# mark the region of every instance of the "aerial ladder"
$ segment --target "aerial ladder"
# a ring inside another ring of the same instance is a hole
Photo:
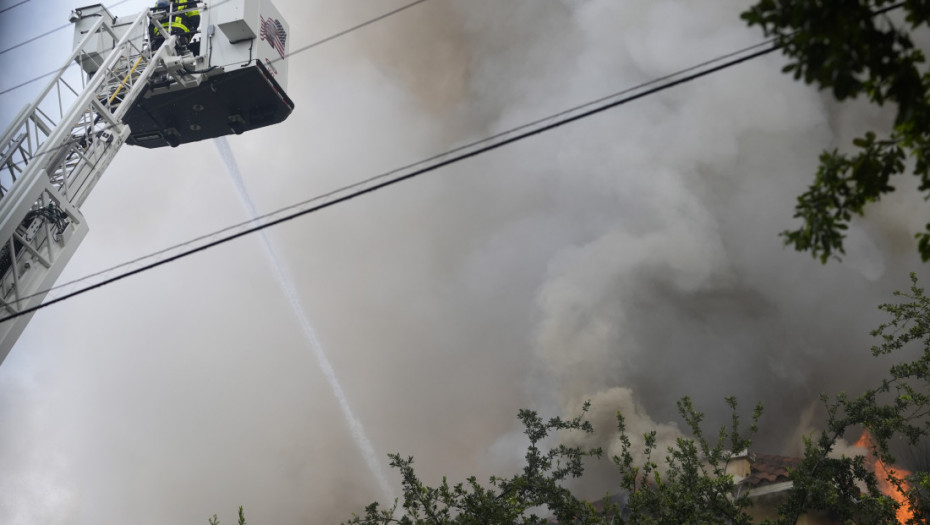
[[[154,148],[183,144],[272,125],[284,121],[295,107],[285,92],[287,73],[288,26],[270,0],[214,0],[183,3],[177,12],[172,2],[162,9],[149,9],[133,17],[116,17],[99,4],[73,10],[70,19],[75,28],[74,51],[32,103],[23,109],[0,139],[0,317],[24,313],[0,324],[0,364],[5,359],[32,316],[28,311],[42,302],[89,229],[80,208],[123,144]],[[201,16],[199,30],[188,34],[170,34],[161,23],[195,9]]]

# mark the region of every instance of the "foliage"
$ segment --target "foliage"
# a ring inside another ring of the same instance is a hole
[[[800,251],[808,251],[823,262],[844,252],[843,240],[853,215],[863,215],[866,205],[895,190],[890,178],[910,170],[920,179],[919,191],[930,197],[930,75],[924,66],[925,56],[913,43],[912,33],[930,21],[930,0],[911,0],[895,3],[890,0],[811,1],[807,0],[760,0],[741,16],[751,26],[760,26],[790,60],[783,71],[831,93],[840,101],[863,96],[876,105],[892,104],[897,107],[893,130],[881,138],[871,131],[853,141],[854,153],[848,154],[836,150],[823,152],[813,184],[798,199],[795,216],[803,221],[797,230],[783,232],[786,242]],[[917,234],[919,253],[924,261],[930,260],[930,227]],[[895,22],[889,14],[896,9],[904,9],[904,22]]]
[[[736,399],[726,398],[733,416],[729,424],[719,429],[714,439],[707,439],[702,427],[704,417],[686,397],[677,404],[690,437],[679,437],[667,450],[661,467],[657,459],[657,432],[645,433],[642,450],[635,450],[623,414],[616,415],[621,453],[612,458],[620,477],[616,488],[625,498],[621,505],[606,503],[598,508],[576,497],[563,483],[584,473],[583,459],[601,457],[601,450],[560,445],[544,451],[542,447],[557,432],[594,432],[586,418],[588,403],[577,418],[567,421],[555,417],[545,421],[534,412],[523,410],[519,415],[530,443],[522,472],[509,478],[492,477],[486,487],[473,478],[453,486],[444,478],[438,487],[427,486],[415,473],[412,458],[391,454],[391,465],[402,473],[403,498],[384,510],[375,502],[347,523],[364,525],[538,524],[551,522],[614,525],[637,524],[724,523],[738,525],[751,523],[749,495],[726,470],[735,453],[749,449],[762,413],[761,405],[755,407],[748,430],[742,431]],[[930,301],[913,276],[910,293],[896,293],[903,301],[879,306],[892,318],[872,332],[880,341],[871,351],[877,357],[907,351],[916,352],[916,358],[893,365],[879,385],[854,397],[842,393],[833,397],[823,396],[827,411],[824,430],[805,439],[803,460],[789,475],[793,485],[779,509],[776,525],[795,524],[804,513],[818,512],[836,523],[896,523],[897,503],[879,490],[880,476],[892,482],[914,512],[908,524],[930,523],[930,472],[923,470],[910,475],[904,482],[891,475],[893,470],[874,472],[864,456],[837,457],[833,452],[839,438],[863,426],[873,435],[875,456],[891,466],[895,463],[893,440],[900,440],[909,447],[925,445],[930,434]]]
[[[535,412],[524,410],[518,414],[530,442],[523,472],[510,478],[491,477],[486,488],[473,477],[451,487],[445,477],[438,487],[428,487],[415,474],[412,458],[391,454],[391,466],[400,471],[403,489],[402,506],[396,500],[392,507],[384,509],[373,503],[347,523],[368,525],[473,524],[540,524],[545,523],[614,524],[639,523],[646,524],[717,523],[721,518],[732,524],[747,524],[752,521],[746,511],[750,501],[745,495],[734,497],[736,484],[725,470],[734,450],[746,450],[751,440],[741,432],[735,398],[726,400],[733,411],[732,423],[720,429],[715,442],[711,444],[704,436],[701,425],[704,415],[695,409],[687,397],[678,402],[679,411],[692,433],[693,438],[681,438],[668,450],[664,470],[652,460],[657,445],[655,432],[646,434],[643,453],[647,459],[641,466],[635,463],[632,441],[627,434],[624,417],[618,413],[621,453],[613,459],[621,477],[620,486],[629,495],[623,513],[616,504],[606,503],[597,508],[575,497],[562,482],[583,475],[583,458],[601,456],[601,450],[561,445],[543,452],[540,445],[554,432],[566,430],[590,433],[594,430],[584,416],[588,409],[586,403],[581,416],[569,421],[553,418],[544,422]],[[755,433],[762,409],[759,405],[754,412],[749,434]]]
[[[880,344],[872,347],[872,354],[877,357],[903,351],[916,351],[917,355],[915,359],[893,365],[879,385],[853,397],[841,393],[828,403],[828,426],[835,436],[841,436],[848,428],[859,426],[866,428],[871,435],[873,452],[884,464],[893,465],[897,460],[892,448],[896,440],[911,448],[918,447],[930,437],[930,299],[918,285],[916,276],[912,274],[910,292],[895,292],[903,301],[896,304],[883,304],[878,308],[890,314],[891,320],[872,331],[872,335],[879,338]],[[930,472],[914,472],[910,479],[910,488],[906,487],[889,472],[887,478],[904,495],[915,516],[911,523],[925,523],[930,521]]]
[[[833,433],[821,431],[817,439],[804,437],[804,454],[801,464],[791,472],[789,477],[793,485],[788,497],[779,510],[779,516],[776,522],[780,525],[795,524],[803,513],[820,511],[840,523],[895,523],[895,507],[892,499],[880,492],[876,476],[861,455],[853,457],[830,457],[831,453],[842,430],[838,430],[830,423]]]
[[[415,474],[412,456],[405,459],[398,454],[390,454],[391,466],[401,472],[403,492],[402,512],[399,512],[397,500],[391,508],[381,509],[376,502],[366,507],[364,515],[354,517],[349,524],[383,525],[394,523],[405,525],[424,524],[476,524],[499,523],[539,524],[546,523],[546,518],[538,515],[541,510],[551,512],[560,522],[599,523],[602,516],[594,507],[576,498],[562,484],[566,479],[578,477],[583,473],[583,458],[590,456],[600,457],[602,450],[561,445],[544,451],[541,446],[553,432],[563,431],[589,433],[593,432],[592,424],[583,418],[590,405],[585,404],[581,416],[567,421],[557,417],[545,421],[535,412],[521,409],[519,416],[530,442],[525,458],[526,462],[522,473],[506,478],[491,477],[487,488],[482,486],[475,477],[468,478],[466,482],[450,485],[444,477],[439,487],[428,487]]]
[[[747,493],[737,494],[737,486],[732,475],[727,473],[727,466],[733,455],[749,449],[751,437],[758,429],[758,421],[762,413],[762,405],[756,405],[748,435],[741,434],[736,399],[731,397],[726,400],[732,411],[732,421],[729,427],[721,427],[713,446],[705,439],[701,425],[704,415],[694,408],[687,396],[678,402],[679,412],[690,431],[693,438],[678,438],[674,447],[669,447],[663,474],[652,459],[656,446],[654,430],[645,436],[645,461],[642,466],[636,466],[633,459],[631,441],[627,434],[622,414],[618,414],[618,428],[620,432],[621,454],[613,459],[621,474],[621,488],[628,493],[627,509],[629,513],[628,523],[646,524],[713,523],[747,524],[753,521],[745,511],[751,504]]]
[[[239,506],[238,513],[238,525],[247,525],[244,515],[244,511],[243,506]],[[211,518],[208,519],[209,525],[219,525],[220,521],[215,513]]]

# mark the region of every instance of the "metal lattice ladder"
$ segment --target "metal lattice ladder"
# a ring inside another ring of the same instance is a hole
[[[121,119],[157,69],[165,67],[165,60],[176,59],[173,36],[153,54],[143,38],[152,13],[144,10],[130,25],[116,25],[116,19],[104,11],[77,46],[69,58],[32,104],[24,108],[0,139],[0,315],[18,314],[41,303],[88,230],[79,208],[129,135],[130,130]],[[5,358],[32,315],[28,313],[0,324],[0,363]],[[104,55],[99,52],[101,39],[107,42],[108,52]],[[87,71],[95,71],[89,79]]]

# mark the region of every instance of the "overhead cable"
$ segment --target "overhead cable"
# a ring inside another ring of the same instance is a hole
[[[306,45],[286,55],[288,57],[305,51],[331,41],[355,31],[399,13],[416,5],[426,2],[427,0],[417,0],[352,27]],[[40,79],[63,71],[75,64],[69,64],[57,71],[50,72],[0,92],[0,96]],[[52,153],[66,147],[70,147],[74,142],[70,142],[50,149],[39,154],[38,156]],[[176,103],[177,98],[169,103],[164,102],[159,105],[148,108],[151,110],[164,106]],[[231,0],[223,0],[212,7],[215,7]],[[16,161],[13,165],[20,166],[22,163]],[[114,127],[110,125],[102,129],[105,130]]]
[[[725,54],[678,71],[631,87],[623,90],[527,123],[455,148],[447,151],[395,169],[385,173],[357,182],[274,211],[258,217],[254,220],[262,220],[334,195],[372,182],[377,179],[389,176],[467,149],[475,147],[503,137],[509,134],[543,124],[548,121],[615,98],[627,94],[644,89],[687,73],[711,66],[729,58],[743,55],[753,50],[772,44],[772,39],[729,53]],[[22,298],[24,300],[77,284],[85,281],[146,260],[164,255],[171,252],[246,226],[254,224],[253,220],[248,220],[227,227],[158,251],[50,288]]]
[[[30,0],[21,0],[21,1],[15,4],[5,8],[1,9],[0,10],[0,14],[2,14],[10,10],[29,2]]]
[[[166,256],[175,251],[264,220],[271,221],[245,231],[236,233],[227,237],[150,264],[65,295],[18,314],[0,318],[0,322],[20,316],[112,282],[203,250],[211,246],[223,243],[264,228],[332,205],[337,202],[325,203],[317,207],[304,210],[300,208],[349,190],[361,187],[432,161],[448,157],[456,153],[465,152],[452,160],[456,162],[564,124],[720,70],[774,51],[780,48],[774,38],[737,51],[720,56],[679,71],[563,111],[422,160],[272,212],[190,240],[48,289],[20,299],[24,300],[68,287],[156,257]],[[303,47],[287,56],[309,49],[425,1],[418,0],[364,23]],[[371,189],[362,190],[338,201],[345,200],[438,168],[450,163],[445,161],[379,185]],[[520,135],[497,144],[491,144],[476,152],[466,151],[522,130],[529,130]],[[620,100],[613,100],[620,96],[655,85],[666,80],[670,82]],[[902,7],[905,3],[898,3],[872,13],[877,15]],[[600,103],[608,103],[581,114],[568,117],[572,114]],[[289,216],[272,220],[277,215],[295,209],[300,210]],[[677,80],[671,79],[696,70],[703,70]],[[748,51],[771,45],[770,47],[749,55]],[[529,129],[547,122],[551,123],[538,129]],[[701,69],[714,64],[719,65],[705,70]],[[719,63],[727,58],[735,58],[727,62]],[[554,120],[561,117],[567,117],[561,121]]]
[[[274,59],[271,63],[277,63],[284,59],[317,46],[398,13],[428,0],[417,0],[408,4],[341,32],[302,47],[280,58]],[[3,50],[0,50],[0,55],[70,26],[70,23],[58,27]],[[62,70],[46,73],[1,91],[0,96],[47,77]],[[873,16],[886,13],[904,6],[906,2],[900,2],[873,12]],[[113,8],[130,0],[121,0],[107,7]],[[211,7],[216,7],[231,0],[222,0]],[[7,10],[17,6],[31,0],[25,0],[19,4],[7,8]]]
[[[5,49],[0,50],[0,55],[20,47],[71,26],[73,24],[69,23],[57,27]],[[111,9],[129,1],[130,0],[121,0],[106,7]],[[0,11],[1,13],[31,0],[24,0],[24,1]],[[27,82],[27,84],[49,75],[49,73]],[[1,94],[5,93],[9,90],[0,93]]]
[[[762,43],[724,56],[730,59],[722,61],[718,58],[704,63],[713,67],[694,66],[676,74],[664,76],[662,81],[654,80],[566,110],[492,136],[332,191],[193,240],[96,274],[98,276],[129,265],[158,257],[162,258],[52,299],[33,307],[0,318],[1,323],[69,299],[95,289],[195,254],[270,227],[313,213],[482,154],[657,93],[768,54],[779,49],[779,45]],[[57,289],[87,280],[90,276],[53,288]],[[681,72],[691,72],[682,77]]]
[[[56,74],[60,74],[72,64],[67,64],[61,68],[42,74],[13,86],[0,91],[1,96],[42,79]],[[72,22],[58,27],[25,41],[0,51],[0,55],[6,52],[17,48],[48,35],[73,25]],[[111,9],[130,0],[121,0],[107,7]],[[212,7],[215,7],[231,0],[222,0]]]
[[[399,13],[407,9],[429,0],[417,0],[410,3],[366,21],[350,28],[309,44],[289,53],[285,57],[273,59],[272,63],[276,63],[284,59],[338,38]],[[9,88],[0,91],[1,96],[42,79],[55,74],[60,74],[66,67],[60,69],[51,71],[25,81]],[[67,24],[9,48],[0,52],[0,54],[67,27],[72,24]],[[231,0],[222,0],[210,7],[214,8]],[[122,0],[110,7],[118,5],[129,0]]]
[[[327,37],[301,47],[279,58],[272,60],[271,63],[276,63],[285,59],[343,36],[406,10],[429,0],[417,0],[410,3],[371,19]]]

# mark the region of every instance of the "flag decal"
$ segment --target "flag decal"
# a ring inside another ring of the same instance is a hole
[[[269,43],[278,53],[282,59],[285,57],[285,46],[287,35],[282,23],[278,19],[260,17],[261,21],[260,39]]]

